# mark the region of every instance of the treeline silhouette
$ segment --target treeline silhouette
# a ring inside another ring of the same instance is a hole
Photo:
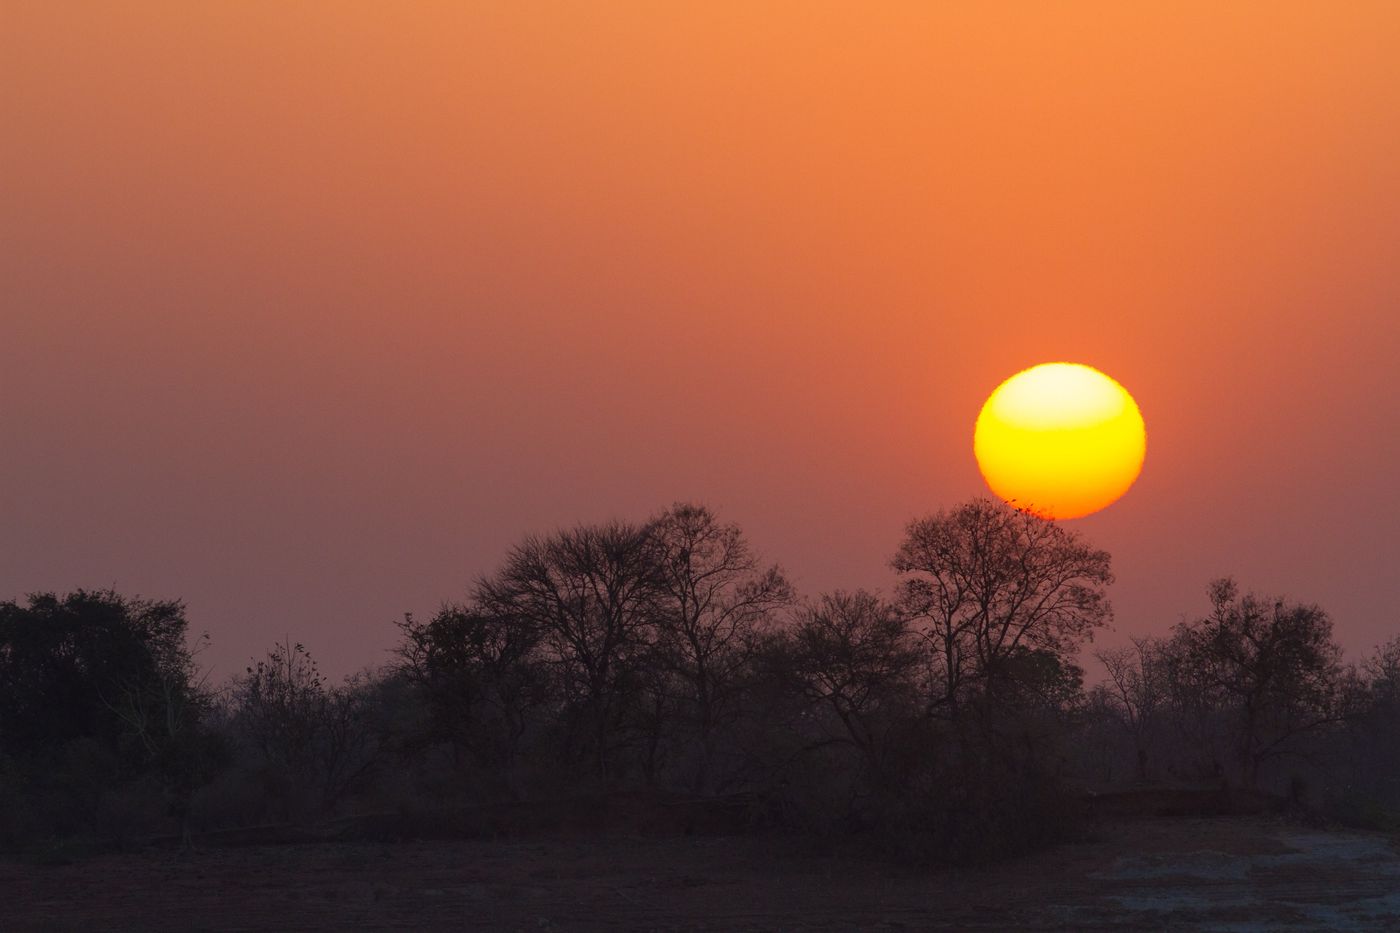
[[[780,569],[755,555],[740,529],[704,507],[680,503],[641,525],[614,521],[525,538],[460,601],[425,619],[405,616],[392,663],[330,684],[303,645],[287,640],[222,686],[202,679],[182,604],[87,591],[0,603],[0,845],[26,852],[75,840],[121,846],[270,826],[327,826],[393,836],[607,825],[644,811],[675,831],[789,830],[908,858],[978,861],[1065,839],[1115,791],[1211,789],[1210,799],[1286,803],[1365,825],[1394,827],[1400,814],[1400,637],[1357,665],[1346,664],[1320,607],[1243,593],[1228,579],[1210,584],[1211,612],[1127,647],[1092,655],[1103,667],[1102,681],[1087,689],[1078,659],[1095,632],[1109,623],[1110,557],[1069,527],[984,499],[910,522],[893,560],[892,596],[857,590],[800,599]]]

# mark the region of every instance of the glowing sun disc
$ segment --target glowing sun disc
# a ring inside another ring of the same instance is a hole
[[[974,436],[974,454],[987,485],[1000,499],[1056,520],[1081,517],[1103,509],[1124,495],[1140,474],[1145,456],[1146,438],[1144,420],[1134,399],[1118,382],[1094,368],[1080,364],[1060,362],[1037,365],[1008,378],[989,396],[977,419]]]

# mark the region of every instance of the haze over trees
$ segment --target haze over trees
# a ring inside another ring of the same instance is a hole
[[[1241,593],[1235,581],[1224,577],[1209,584],[1210,614],[1177,625],[1168,637],[1135,641],[1133,648],[1099,654],[1110,678],[1104,689],[1107,707],[1119,716],[1133,737],[1138,777],[1146,778],[1153,771],[1150,748],[1173,744],[1173,770],[1227,776],[1245,788],[1256,789],[1271,762],[1309,755],[1313,735],[1346,722],[1362,705],[1358,675],[1344,667],[1328,615],[1317,606]],[[1166,727],[1176,735],[1159,734]]]
[[[307,648],[289,638],[217,689],[200,678],[182,605],[87,591],[0,603],[0,791],[5,799],[0,842],[14,848],[63,837],[126,843],[161,835],[183,838],[263,824],[310,827],[328,820],[390,821],[397,833],[489,830],[513,806],[538,815],[563,800],[573,819],[605,820],[619,799],[653,801],[680,830],[795,831],[913,858],[983,859],[1071,836],[1103,795],[1127,788],[1208,788],[1239,800],[1290,801],[1374,826],[1400,815],[1400,640],[1353,666],[1344,662],[1321,607],[1245,592],[1228,578],[1209,584],[1209,612],[1121,648],[1097,651],[1089,687],[1081,663],[1096,634],[1110,624],[1111,559],[1072,527],[982,499],[912,520],[893,549],[891,590],[798,595],[779,567],[755,553],[740,527],[701,505],[679,503],[645,521],[582,525],[526,537],[431,618],[404,617],[393,662],[335,684],[325,681]]]

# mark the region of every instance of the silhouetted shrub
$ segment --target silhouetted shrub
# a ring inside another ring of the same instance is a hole
[[[253,765],[252,773],[261,784],[270,815],[285,820],[308,820],[330,814],[346,795],[366,783],[381,756],[381,739],[374,726],[373,681],[365,676],[347,679],[342,685],[328,686],[309,652],[300,644],[285,643],[274,646],[263,660],[257,661],[232,683],[229,727]]]

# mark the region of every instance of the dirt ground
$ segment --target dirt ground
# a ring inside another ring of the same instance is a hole
[[[1272,817],[1143,819],[1101,825],[1092,839],[982,871],[929,871],[814,855],[781,838],[626,838],[286,845],[210,848],[183,855],[169,850],[99,857],[57,867],[0,863],[0,930],[167,931],[443,929],[547,931],[646,930],[803,931],[888,930],[1220,930],[1400,930],[1400,858],[1385,836],[1307,828]]]

